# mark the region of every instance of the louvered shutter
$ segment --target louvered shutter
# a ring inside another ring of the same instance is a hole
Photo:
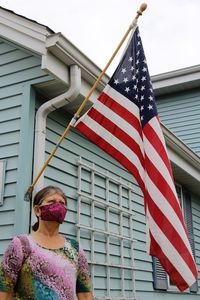
[[[168,286],[167,279],[167,275],[165,271],[159,261],[156,257],[153,257],[153,281],[154,289],[159,290],[167,290]]]
[[[189,191],[184,190],[183,195],[183,205],[185,222],[188,232],[189,237],[189,241],[191,246],[194,257],[195,257],[195,249],[194,238],[193,227],[192,212],[191,199],[191,195]],[[193,292],[197,292],[198,290],[198,283],[196,282],[190,287],[190,291]]]

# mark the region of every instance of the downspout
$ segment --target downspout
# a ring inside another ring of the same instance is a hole
[[[34,170],[33,179],[38,174],[45,161],[45,150],[46,128],[46,122],[48,114],[56,110],[57,109],[62,107],[76,99],[80,92],[81,84],[81,73],[80,68],[76,65],[72,65],[70,68],[70,86],[67,92],[64,93],[46,102],[40,106],[36,114],[35,135],[34,163]],[[34,194],[42,188],[44,187],[44,173],[43,173],[36,184],[34,188]]]

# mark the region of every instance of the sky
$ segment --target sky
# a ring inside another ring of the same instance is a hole
[[[0,0],[0,6],[6,8],[49,27],[55,32],[60,32],[85,54],[98,66],[103,69],[115,50],[136,15],[136,13],[142,2],[137,0],[61,0],[54,1],[45,0]],[[139,19],[138,23],[149,70],[151,76],[199,64],[200,48],[200,40],[199,36],[200,22],[200,0],[146,0],[147,5],[147,9]],[[106,73],[111,76],[117,66],[126,43],[125,43]]]

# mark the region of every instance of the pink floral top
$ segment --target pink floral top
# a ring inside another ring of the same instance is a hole
[[[35,243],[30,235],[20,235],[13,239],[6,251],[0,266],[0,291],[9,292],[16,296],[16,299],[33,300],[37,299],[42,300],[59,300],[57,299],[73,300],[77,299],[76,294],[80,292],[89,292],[91,288],[87,261],[83,250],[74,239],[66,239],[64,248],[54,250],[44,248]]]

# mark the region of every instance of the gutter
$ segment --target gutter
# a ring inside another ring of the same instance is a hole
[[[70,68],[70,86],[67,92],[64,93],[48,101],[41,105],[37,112],[36,117],[35,131],[34,164],[34,171],[33,178],[35,178],[44,164],[45,160],[45,150],[46,128],[46,121],[49,114],[57,109],[62,107],[76,99],[80,92],[81,86],[81,73],[80,68],[76,65],[71,65]],[[44,172],[40,177],[36,184],[34,188],[34,193],[37,193],[40,189],[44,187]]]

